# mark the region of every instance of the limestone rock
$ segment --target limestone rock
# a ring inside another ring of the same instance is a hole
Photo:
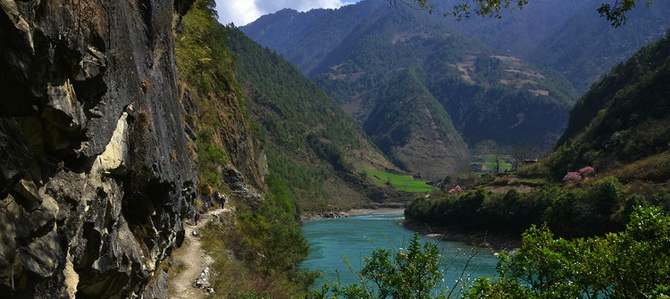
[[[211,287],[210,280],[212,275],[211,271],[209,267],[205,267],[199,275],[193,284],[193,288],[198,288],[203,290],[209,294],[214,294],[215,290]]]
[[[0,165],[0,198],[5,198],[27,171],[28,166],[33,158],[32,153],[28,147],[20,127],[15,120],[6,118],[0,118],[0,144],[0,161],[4,161]]]
[[[225,182],[230,186],[232,195],[244,201],[252,207],[256,207],[264,200],[261,194],[258,193],[258,192],[247,187],[244,177],[240,172],[231,167],[225,167],[222,172],[223,172],[223,177]]]
[[[37,238],[29,244],[25,253],[20,255],[23,266],[29,271],[38,275],[43,278],[46,278],[52,276],[58,267],[61,261],[64,257],[60,245],[60,239],[56,231],[53,230],[45,235]]]
[[[163,0],[131,2],[85,0],[81,1],[0,0],[0,91],[0,183],[0,297],[60,298],[65,297],[137,297],[143,294],[167,294],[167,284],[151,278],[160,273],[157,267],[184,238],[182,220],[193,207],[197,183],[196,164],[187,145],[195,142],[192,127],[185,129],[181,119],[187,108],[182,105],[176,77],[173,33],[182,13],[192,4],[193,0]]]

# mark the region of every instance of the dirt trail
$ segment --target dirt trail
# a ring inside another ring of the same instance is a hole
[[[204,227],[207,222],[212,215],[217,215],[229,211],[228,207],[212,210],[206,213],[202,214],[198,225],[192,225],[191,220],[184,222],[185,234],[185,241],[181,248],[175,250],[173,255],[174,265],[183,264],[183,270],[174,278],[170,280],[170,284],[172,292],[171,298],[192,299],[204,298],[205,294],[203,290],[195,288],[192,286],[197,277],[208,264],[206,252],[202,249],[202,243],[199,236],[194,236],[193,231],[199,232],[202,227]]]

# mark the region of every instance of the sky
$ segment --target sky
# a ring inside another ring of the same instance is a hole
[[[307,11],[316,8],[337,8],[347,4],[358,2],[359,0],[216,0],[217,10],[219,18],[219,22],[226,25],[232,22],[237,26],[243,26],[251,22],[263,15],[275,12],[285,8],[291,8],[300,11]]]

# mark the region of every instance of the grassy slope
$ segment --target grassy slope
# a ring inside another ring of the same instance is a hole
[[[408,192],[427,192],[433,190],[434,188],[423,181],[415,180],[412,176],[408,175],[399,175],[386,172],[369,169],[362,168],[361,171],[363,172],[372,180],[378,185],[382,186],[386,185],[390,185],[398,190]]]
[[[480,159],[484,161],[485,162],[475,161],[477,162],[472,162],[472,164],[480,164],[486,167],[486,170],[490,171],[496,169],[495,155],[491,154],[486,154],[488,155],[477,155],[476,154],[475,159]],[[508,171],[512,170],[513,166],[511,163],[504,162],[506,161],[505,157],[501,157],[502,161],[499,163],[500,171]]]

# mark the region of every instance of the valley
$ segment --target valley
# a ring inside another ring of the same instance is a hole
[[[496,52],[475,41],[458,35],[440,19],[427,17],[421,12],[400,6],[396,11],[377,1],[364,1],[354,6],[368,11],[369,17],[352,20],[357,26],[335,27],[342,32],[335,34],[339,40],[329,49],[322,40],[332,38],[315,31],[303,30],[299,36],[273,34],[274,30],[314,21],[310,14],[323,14],[323,19],[345,18],[349,8],[332,11],[301,13],[284,11],[264,17],[240,29],[261,43],[269,45],[295,63],[321,87],[351,116],[357,120],[379,148],[397,165],[406,171],[421,174],[424,179],[436,181],[449,174],[453,175],[470,160],[468,148],[481,141],[490,139],[508,147],[524,142],[545,150],[553,144],[566,124],[569,109],[576,99],[577,93],[561,75],[515,57]],[[291,57],[301,57],[307,49],[323,54],[309,61],[299,62]],[[290,18],[290,23],[281,18]]]
[[[522,1],[510,6],[486,0],[467,6],[450,7],[441,2],[360,0],[312,10],[287,8],[290,3],[246,2],[244,14],[271,11],[240,28],[220,18],[219,8],[239,9],[242,0],[143,0],[132,2],[0,0],[0,85],[5,91],[0,100],[0,292],[2,298],[372,298],[665,298],[669,294],[670,184],[670,7],[665,0]],[[467,254],[472,249],[486,254],[474,257]],[[441,15],[455,8],[456,15]],[[351,264],[341,262],[344,253]]]

